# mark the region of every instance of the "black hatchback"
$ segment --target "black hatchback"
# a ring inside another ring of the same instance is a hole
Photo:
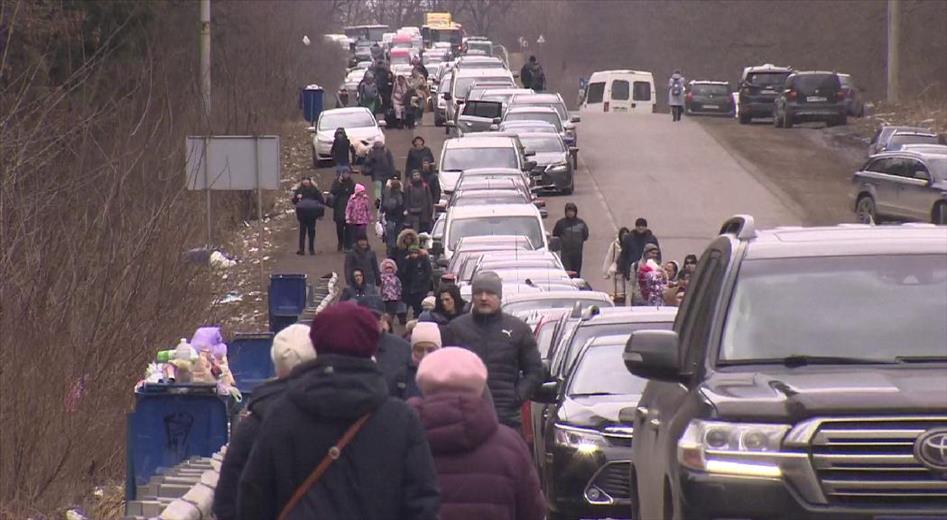
[[[688,115],[704,114],[732,115],[734,110],[733,92],[728,82],[695,80],[690,82],[685,99],[685,110]]]
[[[829,126],[846,125],[848,109],[839,76],[833,72],[795,72],[787,77],[782,89],[775,102],[773,111],[774,127],[790,128],[797,122],[819,121],[824,122]]]

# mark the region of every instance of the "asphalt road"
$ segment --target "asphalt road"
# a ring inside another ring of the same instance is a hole
[[[826,224],[850,220],[844,196],[852,161],[819,140],[819,129],[803,128],[782,132],[767,125],[744,126],[731,119],[686,118],[674,124],[668,114],[584,114],[579,130],[579,164],[575,191],[571,196],[544,195],[550,215],[546,223],[549,231],[563,213],[565,202],[575,202],[592,232],[585,249],[583,275],[597,290],[610,291],[610,283],[602,277],[601,267],[605,251],[621,226],[632,227],[637,216],[645,217],[661,243],[664,258],[681,261],[687,253],[699,254],[727,217],[742,213],[753,215],[761,228],[785,225]],[[277,240],[287,245],[277,253],[275,272],[307,272],[311,277],[342,269],[343,256],[335,251],[335,233],[330,217],[318,223],[316,258],[295,256],[295,230],[288,230]],[[443,128],[434,128],[431,114],[426,114],[424,125],[415,129],[386,129],[386,140],[399,166],[403,165],[412,137],[422,135],[437,157],[445,137]],[[335,173],[331,167],[313,171],[322,189],[327,190]],[[370,179],[356,175],[356,181],[371,186]],[[378,240],[373,240],[377,251],[383,251]]]

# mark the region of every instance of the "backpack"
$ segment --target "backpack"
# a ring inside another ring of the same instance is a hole
[[[377,85],[373,82],[366,82],[363,92],[362,96],[366,99],[372,100],[378,98],[378,90]]]
[[[683,86],[681,78],[674,78],[671,91],[673,96],[680,96],[683,91]]]

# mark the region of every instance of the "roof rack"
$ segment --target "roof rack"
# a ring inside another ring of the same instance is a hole
[[[756,239],[757,235],[754,218],[749,215],[736,215],[725,221],[720,230],[720,235],[729,234],[733,234],[740,240]]]

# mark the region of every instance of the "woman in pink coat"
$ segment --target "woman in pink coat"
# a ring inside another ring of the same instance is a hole
[[[345,211],[346,223],[350,237],[362,237],[367,236],[366,230],[372,219],[372,215],[371,206],[366,189],[363,184],[356,184],[354,193],[349,199]]]

